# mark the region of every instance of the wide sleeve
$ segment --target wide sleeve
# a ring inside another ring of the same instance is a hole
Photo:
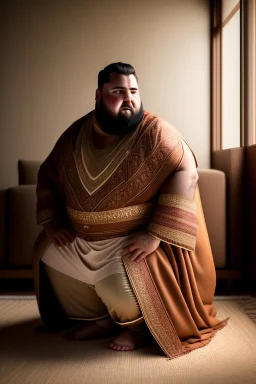
[[[198,177],[196,168],[197,164],[193,153],[189,147],[183,141],[183,156],[180,164],[163,182],[151,220],[148,226],[148,230],[151,235],[165,242],[190,251],[195,251],[197,232],[197,206],[194,198]]]
[[[61,188],[61,169],[60,165],[61,161],[57,144],[50,154],[40,167],[38,174],[37,186],[36,190],[37,194],[37,224],[43,224],[54,219],[60,221],[65,214],[65,205],[63,195]]]
[[[164,242],[192,251],[195,250],[196,243],[197,227],[196,204],[194,200],[184,196],[174,194],[160,193],[153,216],[148,226],[148,230],[150,234]]]

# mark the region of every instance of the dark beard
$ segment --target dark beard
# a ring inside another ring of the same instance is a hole
[[[131,132],[136,128],[143,118],[144,112],[143,106],[141,102],[140,110],[136,113],[132,113],[131,118],[127,119],[122,114],[118,114],[118,116],[113,116],[105,107],[102,97],[98,105],[96,102],[95,109],[96,118],[102,131],[108,134],[118,136],[122,136]]]

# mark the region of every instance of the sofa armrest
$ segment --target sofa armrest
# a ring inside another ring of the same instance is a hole
[[[199,179],[198,183],[204,212],[205,219],[213,254],[214,262],[216,268],[224,268],[227,264],[226,237],[227,236],[226,229],[226,181],[224,172],[212,169],[198,169]]]
[[[41,229],[41,228],[36,225],[36,185],[24,185],[22,186],[14,187],[7,189],[7,232],[7,247],[6,251],[7,261],[7,267],[12,268],[19,267],[32,267],[32,256],[34,243]]]

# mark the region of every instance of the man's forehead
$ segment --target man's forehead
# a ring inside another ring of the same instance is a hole
[[[112,72],[110,75],[109,80],[111,80],[107,83],[104,84],[110,88],[121,86],[119,87],[134,88],[138,88],[138,84],[136,79],[134,75],[125,75]]]

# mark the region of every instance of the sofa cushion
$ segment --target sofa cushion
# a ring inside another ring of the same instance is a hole
[[[218,268],[222,268],[226,266],[226,225],[226,181],[224,172],[211,169],[198,169],[199,179],[199,187],[205,219],[213,254],[215,267]]]
[[[7,228],[8,238],[7,245],[8,267],[31,267],[32,263],[32,255],[34,243],[39,233],[42,229],[42,227],[36,225],[36,186],[25,185],[27,186],[21,186],[9,188],[7,191]]]
[[[40,166],[42,162],[38,161],[19,160],[18,163],[18,175],[19,185],[28,185],[37,184],[37,174]]]

